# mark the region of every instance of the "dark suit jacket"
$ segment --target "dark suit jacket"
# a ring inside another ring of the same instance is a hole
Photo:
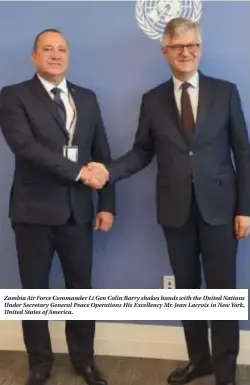
[[[143,95],[138,128],[132,150],[112,163],[107,165],[109,169],[112,182],[128,177],[148,165],[156,153],[158,170],[156,183],[158,220],[161,225],[166,226],[178,227],[184,224],[188,217],[190,208],[192,179],[193,181],[197,201],[205,221],[212,225],[223,225],[233,218],[233,214],[250,215],[250,175],[249,171],[250,159],[250,148],[246,125],[243,115],[239,94],[235,85],[226,81],[204,76],[200,73],[198,113],[193,140],[189,143],[183,131],[175,100],[172,79]],[[234,156],[235,168],[231,158],[231,149]]]
[[[72,162],[63,157],[63,146],[68,144],[67,134],[58,116],[54,103],[36,76],[26,82],[2,88],[0,96],[0,123],[3,134],[9,146],[15,155],[15,170],[10,202],[10,216],[13,221],[36,224],[57,225],[65,223],[72,212],[78,223],[84,223],[92,220],[93,212],[92,189],[75,180],[78,175],[82,166],[92,160],[106,162],[110,160],[110,151],[101,116],[98,103],[95,94],[90,90],[68,83],[68,87],[74,101],[77,112],[77,119],[73,145],[77,145],[79,149],[79,158],[78,163]],[[114,187],[108,184],[99,193],[98,211],[105,211],[114,212]]]

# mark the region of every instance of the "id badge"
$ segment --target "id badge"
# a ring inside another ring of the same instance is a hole
[[[78,146],[64,146],[63,149],[63,156],[69,160],[74,161],[72,162],[77,162],[78,160]]]

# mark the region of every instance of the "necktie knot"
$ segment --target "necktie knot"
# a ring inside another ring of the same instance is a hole
[[[187,82],[183,82],[185,83],[182,83],[181,87],[182,91],[185,91],[183,92],[187,91],[188,88],[191,87],[191,84]]]
[[[55,99],[59,99],[60,97],[61,91],[63,90],[59,89],[61,88],[55,87],[50,91],[54,94],[55,98]]]

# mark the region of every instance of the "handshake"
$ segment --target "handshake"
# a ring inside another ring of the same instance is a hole
[[[101,163],[94,162],[90,162],[85,166],[82,167],[80,174],[80,180],[86,185],[95,189],[99,189],[103,188],[103,187],[109,179],[109,173],[105,166]]]

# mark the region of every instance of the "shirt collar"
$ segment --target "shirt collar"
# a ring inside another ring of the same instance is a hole
[[[63,92],[67,94],[68,93],[68,89],[66,80],[65,78],[56,86],[52,83],[45,79],[40,76],[42,75],[37,74],[37,76],[44,87],[47,91],[48,92],[50,93],[52,89],[56,87],[59,88]]]
[[[188,82],[192,87],[193,88],[197,89],[199,85],[199,75],[198,70],[188,81]],[[173,77],[174,89],[179,91],[181,86],[183,83],[183,81],[181,81],[174,76]]]

